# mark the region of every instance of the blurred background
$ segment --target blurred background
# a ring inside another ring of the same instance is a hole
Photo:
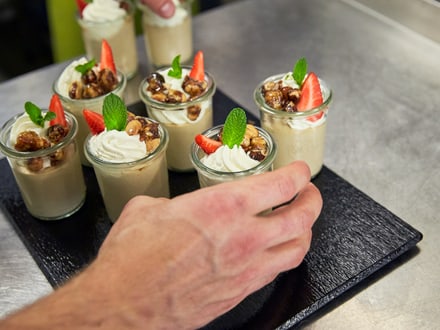
[[[84,52],[79,28],[75,22],[76,0],[0,0],[0,43],[2,47],[0,54],[0,82],[53,63],[63,61],[81,54]],[[235,0],[194,0],[194,14],[205,11]]]

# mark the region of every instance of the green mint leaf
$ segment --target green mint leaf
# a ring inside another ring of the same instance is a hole
[[[96,60],[94,59],[91,60],[83,64],[80,64],[75,67],[75,70],[79,72],[83,75],[88,71],[92,69],[95,65],[96,64]]]
[[[24,106],[26,113],[27,113],[33,123],[35,123],[37,126],[44,127],[44,123],[45,121],[49,121],[55,118],[56,117],[55,113],[51,112],[52,111],[47,112],[45,116],[43,117],[41,109],[37,106],[31,102],[27,101]]]
[[[246,129],[247,119],[246,114],[244,110],[240,108],[233,108],[230,112],[227,117],[223,128],[222,137],[222,143],[232,149],[234,145],[239,145],[242,143]]]
[[[173,60],[171,65],[171,69],[168,72],[168,76],[173,77],[179,79],[182,77],[182,69],[180,63],[180,55],[177,55]]]
[[[305,58],[300,58],[296,63],[293,70],[293,77],[296,83],[300,86],[301,86],[307,73],[307,62]]]
[[[103,108],[103,114],[105,126],[108,130],[115,130],[122,131],[125,129],[127,121],[127,109],[124,103],[120,97],[112,93],[104,97]]]
[[[43,119],[45,120],[43,121],[50,121],[56,118],[56,113],[51,111],[48,111],[45,115]]]

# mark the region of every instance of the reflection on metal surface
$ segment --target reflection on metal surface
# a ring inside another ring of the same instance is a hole
[[[385,1],[381,0],[341,0],[358,8],[360,4],[400,24],[405,27],[426,37],[440,44],[440,0],[389,0]]]

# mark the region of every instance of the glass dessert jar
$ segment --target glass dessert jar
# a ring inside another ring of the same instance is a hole
[[[129,1],[101,0],[88,3],[86,7],[77,18],[77,22],[81,28],[83,40],[88,59],[100,59],[101,45],[102,39],[106,39],[112,48],[114,59],[117,69],[124,73],[128,79],[132,78],[137,73],[138,67],[138,62],[134,18],[134,5]]]
[[[181,1],[177,0],[173,0],[176,9],[173,17],[167,19],[163,18],[156,14],[147,6],[137,0],[137,4],[142,13],[142,26],[145,45],[146,49],[146,53],[150,63],[156,68],[163,66],[171,65],[173,59],[177,54],[181,54],[181,62],[189,64],[193,54],[192,15],[191,11],[192,7],[192,0],[187,0]]]
[[[167,131],[162,126],[158,125],[158,132],[160,137],[160,141],[151,152],[146,151],[144,156],[135,160],[126,160],[122,154],[117,153],[112,160],[108,158],[104,160],[101,155],[96,152],[93,145],[94,141],[94,135],[89,135],[86,139],[84,147],[86,156],[94,169],[107,213],[112,222],[116,221],[126,203],[132,198],[138,195],[147,195],[153,197],[169,197],[169,188],[168,173],[166,159],[166,152],[169,140]],[[121,142],[122,148],[129,150],[130,146],[126,142]],[[115,147],[115,139],[111,138],[113,145],[110,149]],[[150,119],[143,117],[146,121],[155,122]],[[123,134],[128,135],[124,132],[117,132]]]
[[[153,98],[150,92],[146,91],[149,84],[148,77],[142,81],[139,88],[139,94],[141,99],[145,104],[149,116],[159,122],[167,129],[170,137],[170,142],[167,151],[167,161],[169,169],[175,171],[193,171],[194,168],[189,156],[194,136],[207,129],[213,126],[213,96],[216,89],[216,85],[213,76],[205,71],[205,81],[207,84],[206,90],[198,97],[184,102],[176,103],[165,103]],[[166,79],[170,79],[166,73],[168,69],[158,71]],[[198,110],[196,118],[192,118],[191,115],[193,108]],[[180,80],[169,84],[176,86],[181,86]],[[186,73],[190,71],[190,67],[183,66],[182,69]]]
[[[78,129],[77,121],[74,116],[66,112],[65,115],[69,129],[67,135],[59,142],[47,148],[34,151],[21,152],[16,150],[12,141],[11,133],[17,120],[23,116],[23,113],[12,118],[3,125],[0,134],[0,148],[7,158],[22,196],[25,206],[31,215],[42,220],[55,220],[65,218],[76,212],[84,204],[86,193],[86,188],[79,156],[78,146],[75,139]]]
[[[254,161],[254,164],[249,169],[241,169],[242,165],[246,168],[249,165],[240,164],[241,159],[230,159],[237,155],[235,150],[230,153],[228,152],[226,157],[222,159],[217,159],[212,163],[221,164],[220,167],[224,167],[222,163],[233,163],[234,170],[215,168],[202,160],[207,155],[200,146],[194,142],[191,148],[191,159],[197,172],[200,186],[201,188],[225,182],[236,180],[244,177],[269,171],[271,171],[273,167],[273,162],[277,153],[277,146],[270,134],[260,127],[254,127],[258,132],[258,136],[264,139],[266,147],[266,153],[264,159],[260,161]],[[216,139],[223,129],[223,125],[218,125],[202,133],[202,135],[212,139]],[[240,158],[244,155],[248,158],[244,150],[240,157]],[[248,163],[250,159],[247,159],[242,161]],[[234,146],[234,148],[242,148],[240,147]],[[226,148],[230,147],[222,146]],[[229,167],[227,164],[225,167]],[[212,154],[208,156],[213,156]]]
[[[254,100],[260,111],[260,116],[261,126],[272,135],[278,147],[278,153],[273,165],[275,169],[288,164],[296,160],[303,160],[309,165],[313,179],[320,171],[323,165],[324,149],[328,109],[332,99],[332,92],[327,83],[323,80],[319,79],[323,100],[322,104],[317,107],[304,111],[287,112],[272,108],[266,102],[262,92],[263,86],[267,83],[281,81],[287,74],[279,74],[267,78],[257,86],[254,92]]]
[[[64,108],[74,115],[78,123],[78,132],[76,137],[79,147],[81,163],[86,166],[91,166],[84,154],[83,146],[86,138],[89,133],[89,129],[82,113],[84,109],[87,109],[98,113],[102,113],[103,104],[105,97],[111,93],[115,94],[122,98],[126,89],[127,81],[125,76],[122,72],[118,71],[117,78],[118,76],[118,83],[115,89],[108,93],[100,96],[84,99],[74,99],[69,96],[68,91],[69,85],[71,82],[65,77],[64,72],[66,72],[69,67],[74,66],[76,62],[72,62],[55,81],[52,86],[53,92],[58,95]]]

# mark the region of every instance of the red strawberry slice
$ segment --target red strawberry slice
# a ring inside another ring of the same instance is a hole
[[[49,110],[55,113],[56,117],[50,121],[50,126],[52,126],[58,124],[63,127],[67,127],[68,126],[65,115],[64,109],[62,105],[61,101],[58,95],[57,94],[53,94],[50,101]]]
[[[99,113],[86,109],[83,110],[83,115],[89,127],[92,134],[96,135],[100,133],[105,130],[105,125],[103,115]]]
[[[210,154],[216,151],[222,144],[221,142],[210,138],[201,134],[199,134],[195,137],[195,141],[200,148],[207,154]]]
[[[82,17],[82,13],[84,9],[87,5],[88,3],[84,0],[76,0],[77,5],[80,16]]]
[[[301,96],[299,102],[297,103],[297,107],[298,111],[305,111],[313,109],[319,106],[323,103],[323,98],[320,86],[319,80],[315,73],[310,72],[307,76],[301,87]],[[308,118],[310,121],[314,121],[319,120],[322,116],[324,112],[320,112],[315,115]]]
[[[194,59],[192,68],[189,74],[190,78],[191,78],[198,81],[204,81],[204,77],[205,73],[204,68],[204,56],[202,51],[198,51],[195,56]]]
[[[106,39],[102,39],[101,52],[100,65],[100,69],[106,69],[106,68],[110,70],[116,75],[116,68],[113,56],[112,50],[109,44]]]

